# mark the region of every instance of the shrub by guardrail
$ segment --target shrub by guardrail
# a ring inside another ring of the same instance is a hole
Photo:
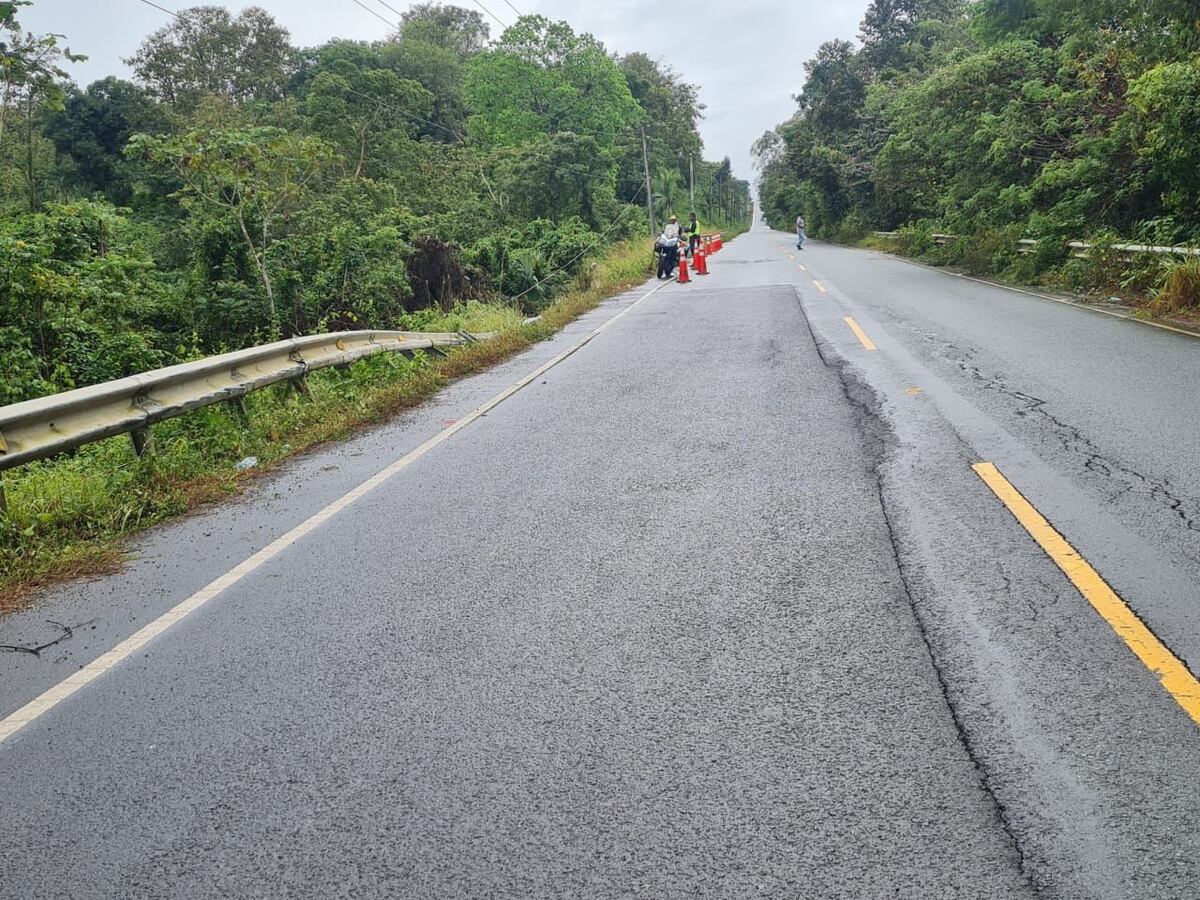
[[[151,425],[203,407],[229,401],[245,415],[244,397],[252,392],[286,380],[301,394],[308,395],[307,373],[332,366],[345,367],[360,359],[386,352],[414,353],[420,351],[442,352],[442,348],[457,347],[493,336],[489,334],[356,331],[302,337],[232,352],[83,388],[0,407],[0,471],[121,434],[130,434],[137,456],[145,451]],[[0,483],[0,512],[5,508],[4,491]]]
[[[939,263],[961,263],[968,269],[981,273],[1005,272],[1010,276],[1029,282],[1052,271],[1052,282],[1071,289],[1110,294],[1124,293],[1140,298],[1152,297],[1149,307],[1159,312],[1175,313],[1200,306],[1200,247],[1135,244],[1100,238],[1089,241],[1018,238],[1010,231],[1001,230],[968,236],[933,232],[926,224],[893,231],[875,231],[870,234],[877,241],[887,241],[902,255],[932,258]]]

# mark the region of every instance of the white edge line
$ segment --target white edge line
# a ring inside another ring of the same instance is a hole
[[[0,744],[69,697],[101,676],[193,612],[202,607],[308,534],[416,461],[575,353],[670,282],[662,282],[607,320],[579,341],[394,462],[267,545],[174,607],[153,620],[103,654],[0,721]]]
[[[865,252],[877,252],[899,261],[948,277],[952,277],[1051,302],[1133,323],[1157,328],[1200,340],[1200,334],[1186,329],[1109,310],[1101,309],[1086,303],[1063,298],[1059,298],[981,278],[950,271],[886,251],[872,249]],[[865,249],[850,246],[848,249]]]

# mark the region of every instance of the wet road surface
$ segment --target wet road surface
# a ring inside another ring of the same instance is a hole
[[[813,244],[798,253],[787,236],[758,229],[728,245],[694,285],[647,286],[610,302],[522,357],[462,382],[396,422],[301,459],[235,502],[145,535],[125,574],[63,589],[0,623],[1,643],[43,643],[55,622],[90,623],[44,655],[0,654],[0,717],[9,716],[266,547],[278,549],[191,613],[0,743],[0,896],[353,896],[1194,897],[1200,877],[1200,743],[1196,725],[971,468],[993,462],[1183,663],[1199,658],[1197,517],[1200,362],[1197,340],[957,279],[873,253]],[[481,415],[471,413],[608,322],[593,340]],[[374,476],[379,483],[314,526],[312,517]],[[459,429],[395,468],[448,426]]]

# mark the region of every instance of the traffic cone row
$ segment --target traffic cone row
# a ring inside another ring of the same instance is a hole
[[[723,246],[722,235],[718,234],[704,236],[694,252],[693,265],[697,276],[707,276],[709,273],[707,261],[708,256],[721,250]],[[677,281],[682,284],[691,282],[686,252],[680,254]]]

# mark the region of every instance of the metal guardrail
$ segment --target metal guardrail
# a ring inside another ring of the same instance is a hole
[[[138,456],[144,451],[150,425],[219,402],[232,402],[244,413],[244,395],[279,382],[289,382],[301,393],[308,396],[307,373],[324,368],[346,366],[362,358],[386,352],[410,353],[464,345],[493,336],[489,334],[355,331],[300,337],[202,359],[79,389],[0,407],[0,471],[120,434],[130,434]]]
[[[1128,255],[1143,254],[1142,253],[1193,256],[1200,256],[1200,248],[1177,246],[1163,246],[1132,244],[1113,244],[1105,246],[1109,249],[1119,251]],[[1066,245],[1075,251],[1074,256],[1081,258],[1086,258],[1088,250],[1098,245],[1080,241],[1070,241]]]
[[[1098,245],[1094,243],[1081,241],[1067,241],[1066,246],[1072,250],[1072,255],[1077,258],[1087,258],[1089,250],[1100,246],[1132,256],[1138,254],[1153,254],[1195,256],[1200,256],[1200,248],[1181,246],[1165,246],[1134,244],[1122,244]],[[1040,242],[1038,239],[1026,238],[1016,241],[1019,253],[1031,253]],[[935,234],[930,235],[936,244],[944,245],[959,239],[959,235]],[[893,238],[900,237],[898,232],[875,231],[871,233],[876,237]]]

